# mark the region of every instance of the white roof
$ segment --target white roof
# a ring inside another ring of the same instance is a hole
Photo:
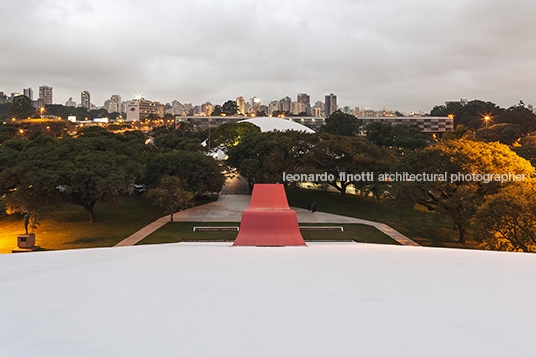
[[[262,132],[273,131],[286,131],[291,130],[300,131],[304,131],[307,133],[315,133],[315,131],[301,124],[285,119],[280,118],[260,117],[251,118],[239,121],[239,122],[248,122],[260,127]]]
[[[10,254],[0,255],[0,356],[41,356],[382,356],[523,356],[536,349],[536,303],[536,254],[528,254],[350,243],[309,243],[309,247],[230,247],[230,243],[182,243],[176,244]]]

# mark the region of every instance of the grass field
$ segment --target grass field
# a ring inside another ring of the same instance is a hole
[[[138,196],[126,196],[121,204],[114,208],[98,203],[95,210],[99,222],[95,224],[89,224],[87,214],[82,207],[67,203],[60,205],[57,210],[47,212],[39,227],[30,231],[36,233],[36,244],[48,250],[100,247],[110,247],[151,222],[164,215],[163,209]],[[377,204],[376,221],[385,223],[424,246],[431,246],[457,248],[475,248],[477,245],[468,233],[468,243],[464,246],[457,243],[458,235],[452,228],[452,224],[448,217],[434,213],[419,211],[409,207],[401,212],[386,204]],[[288,190],[287,194],[290,206],[307,208],[308,203],[316,202],[319,211],[370,220],[374,220],[372,201],[356,195],[347,195],[345,203],[340,203],[340,194],[310,190]],[[185,241],[231,241],[236,238],[237,232],[192,232],[193,225],[206,226],[206,223],[176,222],[165,226],[143,240],[138,244],[152,244]],[[301,232],[305,240],[352,240],[373,243],[398,244],[371,226],[344,224],[345,232]],[[22,215],[0,215],[0,253],[9,253],[16,248],[16,236],[25,232]],[[211,223],[209,225],[239,226],[239,223]],[[2,200],[0,201],[0,212],[4,212]],[[208,200],[196,202],[200,204],[212,202]]]
[[[89,223],[86,211],[80,206],[68,203],[62,203],[56,210],[47,212],[38,228],[28,230],[36,234],[36,245],[48,250],[100,247],[110,247],[150,223],[164,215],[164,210],[152,204],[152,202],[139,196],[125,196],[122,203],[114,208],[97,203],[95,210],[98,222],[94,224]],[[18,234],[24,233],[24,227],[22,215],[15,214],[0,216],[0,253],[9,253],[18,246],[16,239]],[[212,202],[213,200],[207,201],[198,201],[197,204]],[[3,203],[0,212],[4,212]]]
[[[401,212],[387,204],[376,204],[376,219],[374,219],[372,199],[366,199],[360,196],[346,194],[345,203],[340,203],[340,194],[328,192],[309,190],[290,189],[286,191],[290,206],[302,208],[307,208],[308,203],[317,202],[317,210],[320,211],[348,216],[385,223],[423,246],[458,248],[476,248],[477,243],[471,240],[471,235],[468,231],[466,245],[458,244],[458,232],[452,229],[453,225],[451,220],[447,217],[436,213],[420,211],[410,207]]]
[[[194,232],[192,228],[198,226],[207,227],[212,226],[235,227],[240,225],[239,221],[235,223],[225,222],[203,222],[199,223],[191,222],[175,222],[167,224],[138,243],[139,245],[148,244],[174,243],[184,241],[234,241],[239,232]],[[358,242],[388,244],[398,244],[398,243],[373,227],[359,224],[304,224],[304,226],[344,226],[344,232],[330,231],[301,231],[302,235],[305,241],[324,240],[353,240]]]

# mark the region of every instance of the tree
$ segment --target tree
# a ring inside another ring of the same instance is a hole
[[[486,102],[479,100],[468,101],[465,105],[457,102],[451,102],[446,105],[435,106],[429,115],[436,116],[444,116],[453,115],[455,127],[461,124],[473,130],[477,130],[485,124],[484,117],[489,116],[495,122],[496,118],[500,115],[504,109],[501,108],[494,103],[490,102]]]
[[[235,100],[228,100],[223,104],[221,109],[222,113],[228,116],[233,116],[237,114],[238,112],[238,108],[237,104]]]
[[[36,113],[36,109],[32,105],[31,100],[27,96],[23,95],[19,95],[14,98],[13,102],[9,108],[8,112],[8,116],[20,119],[24,119],[29,117],[33,117]]]
[[[475,137],[477,140],[489,142],[497,141],[506,145],[511,145],[519,139],[522,135],[518,125],[514,124],[506,123],[500,123],[502,124],[497,124],[487,127],[481,128],[475,132]]]
[[[419,204],[427,208],[449,216],[459,231],[459,243],[465,244],[465,234],[478,207],[482,202],[486,194],[496,193],[501,187],[508,185],[508,182],[503,183],[493,180],[486,182],[483,175],[514,175],[519,174],[529,176],[534,169],[529,162],[519,157],[506,146],[498,143],[486,143],[461,139],[443,141],[438,144],[413,153],[402,158],[394,169],[398,172],[412,174],[426,174],[430,175],[427,180],[395,182],[395,201],[402,207],[415,204]],[[433,175],[447,175],[442,179],[438,176],[433,179]]]
[[[325,119],[325,124],[320,128],[320,132],[337,135],[346,136],[355,136],[359,133],[359,129],[360,125],[357,118],[354,116],[344,113],[338,110]]]
[[[172,150],[200,152],[203,148],[200,140],[196,138],[192,138],[176,135],[172,133],[162,135],[155,139],[155,146],[163,152],[172,151]]]
[[[344,202],[347,187],[353,183],[349,176],[371,171],[372,167],[376,163],[376,159],[379,155],[379,147],[362,138],[332,135],[330,134],[319,134],[318,140],[307,154],[306,159],[307,166],[321,173],[325,172],[332,175],[333,180],[326,182],[341,193],[341,202]],[[341,176],[342,172],[347,176]]]
[[[519,104],[502,111],[498,117],[494,119],[496,123],[509,123],[518,125],[520,129],[522,134],[527,134],[532,131],[536,130],[536,115],[532,111],[525,107],[522,101]]]
[[[198,152],[178,151],[173,151],[156,155],[150,159],[147,165],[144,182],[150,187],[157,187],[158,185],[165,176],[175,176],[185,181],[187,185],[187,190],[199,195],[209,192],[220,192],[226,177],[221,172],[221,168],[213,158]]]
[[[212,116],[221,116],[222,112],[222,107],[219,105],[215,105],[213,108],[213,109],[211,113]]]
[[[536,252],[536,194],[534,181],[530,181],[517,183],[505,188],[498,193],[487,197],[483,205],[479,208],[474,220],[474,225],[477,236],[482,242],[481,246],[486,249],[513,251]]]
[[[373,216],[376,221],[376,203],[380,201],[381,198],[389,194],[389,182],[383,181],[380,180],[380,175],[390,172],[393,165],[396,162],[397,158],[393,150],[383,147],[382,147],[368,151],[368,155],[373,159],[364,168],[364,172],[368,172],[372,173],[372,180],[353,180],[352,183],[354,187],[360,191],[362,195],[366,197],[372,194],[373,202]]]
[[[157,204],[166,209],[166,213],[170,213],[170,222],[173,222],[173,215],[175,211],[185,209],[192,206],[194,195],[193,193],[187,191],[185,182],[174,176],[165,176],[161,181],[158,187],[150,189],[147,193],[147,196]]]
[[[252,134],[257,134],[261,132],[259,127],[251,123],[245,122],[240,123],[225,123],[221,125],[215,129],[211,136],[211,147],[217,147],[221,145],[225,150],[232,146],[239,144],[242,139],[246,136]]]
[[[396,125],[391,125],[386,123],[374,122],[366,126],[366,135],[367,139],[376,145],[386,147],[394,147],[402,149],[414,150],[426,147],[427,143],[418,126],[414,125],[409,126],[400,124]]]
[[[395,134],[394,129],[392,125],[386,123],[376,122],[372,122],[366,126],[366,138],[371,142],[376,145],[380,146],[389,147],[394,145]]]
[[[289,131],[285,132],[268,132],[248,135],[242,138],[241,142],[237,145],[229,147],[228,152],[229,157],[227,161],[228,165],[236,167],[242,176],[247,179],[251,190],[253,183],[276,183],[284,181],[282,177],[283,172],[296,172],[304,169],[304,163],[303,159],[313,146],[316,139],[315,135],[294,131]]]
[[[141,173],[142,166],[138,161],[144,156],[137,151],[146,146],[140,146],[135,139],[109,133],[104,128],[104,132],[95,132],[82,135],[76,138],[67,137],[59,140],[48,137],[39,136],[34,140],[16,140],[22,145],[14,146],[9,141],[3,144],[0,152],[12,157],[0,170],[0,192],[11,192],[7,197],[7,203],[12,212],[28,210],[33,212],[33,216],[38,217],[43,210],[62,199],[66,199],[85,208],[89,216],[91,224],[97,221],[94,210],[95,202],[105,202],[112,205],[117,203],[120,197]]]

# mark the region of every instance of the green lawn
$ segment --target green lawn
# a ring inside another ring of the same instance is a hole
[[[232,227],[240,226],[239,222],[234,223],[226,222],[175,222],[167,224],[138,243],[139,244],[149,244],[174,243],[184,241],[234,241],[238,233],[236,232],[194,232],[193,227],[199,226],[203,227],[216,226]],[[306,226],[344,226],[344,232],[330,231],[302,231],[302,236],[306,241],[337,240],[337,241],[352,240],[359,242],[387,244],[398,244],[398,243],[373,227],[357,224],[302,224]]]
[[[360,196],[347,194],[345,198],[345,203],[340,203],[340,194],[320,191],[311,190],[289,189],[287,195],[290,206],[307,208],[308,203],[317,202],[317,211],[326,212],[381,222],[387,224],[403,234],[424,246],[446,247],[453,248],[476,248],[477,243],[471,240],[471,234],[467,233],[467,242],[465,246],[457,243],[458,237],[458,232],[452,229],[453,225],[451,220],[446,216],[435,213],[420,211],[410,207],[401,212],[386,204],[377,204],[376,209],[376,219],[374,219],[372,199],[366,199]]]
[[[39,227],[33,231],[36,235],[36,244],[48,250],[100,247],[110,247],[151,222],[164,215],[163,209],[138,196],[125,196],[122,204],[114,208],[98,203],[95,210],[99,222],[95,224],[89,224],[87,214],[82,207],[67,203],[63,203],[54,211],[47,212]],[[378,204],[376,221],[385,223],[422,245],[455,248],[475,248],[476,244],[468,233],[468,243],[464,246],[457,243],[458,236],[456,231],[452,230],[452,224],[448,217],[434,213],[419,211],[409,207],[403,213],[385,204]],[[356,195],[346,195],[346,203],[340,203],[340,194],[309,190],[288,190],[287,194],[290,206],[306,208],[308,203],[317,202],[317,209],[321,211],[370,220],[374,220],[372,201]],[[206,226],[207,223],[176,222],[166,225],[140,242],[142,244],[168,243],[182,241],[231,241],[236,238],[237,232],[191,232],[193,225]],[[345,232],[301,232],[305,240],[352,240],[373,243],[398,244],[371,226],[344,224]],[[16,236],[24,232],[22,215],[16,215],[0,215],[0,253],[7,253],[16,248]],[[210,225],[239,226],[239,223],[210,223]],[[197,201],[197,204],[209,203],[214,200]],[[4,211],[2,202],[0,199],[0,212]]]
[[[89,223],[86,211],[80,206],[68,203],[62,203],[57,210],[46,212],[40,226],[36,229],[29,230],[36,234],[36,245],[49,250],[100,247],[108,247],[112,246],[148,224],[164,215],[164,210],[158,206],[153,205],[151,201],[139,196],[125,196],[122,203],[114,208],[97,203],[95,210],[98,222],[94,224]],[[0,216],[0,253],[10,253],[17,245],[16,238],[18,234],[24,233],[23,217],[19,214]],[[214,200],[201,200],[197,204],[212,202]],[[4,211],[2,201],[2,205],[0,212]]]

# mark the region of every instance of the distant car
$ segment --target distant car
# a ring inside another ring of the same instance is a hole
[[[130,188],[131,194],[135,194],[140,195],[144,193],[145,191],[145,187],[144,185],[136,184],[132,184]]]

